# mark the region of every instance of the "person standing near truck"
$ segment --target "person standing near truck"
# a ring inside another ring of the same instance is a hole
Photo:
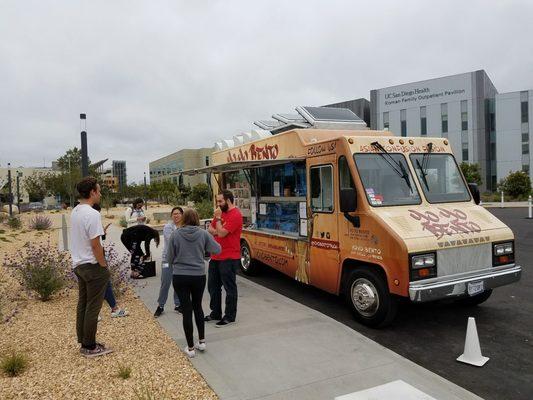
[[[206,322],[217,320],[216,327],[223,327],[235,322],[237,310],[237,304],[238,294],[236,280],[236,272],[240,264],[240,244],[243,222],[242,212],[234,205],[234,197],[232,192],[224,189],[216,198],[218,207],[215,211],[213,220],[208,230],[223,249],[220,254],[212,255],[208,271],[208,289],[210,296],[210,305],[211,313],[205,317]],[[222,296],[221,289],[222,285],[226,293],[225,311],[223,316],[221,301]]]

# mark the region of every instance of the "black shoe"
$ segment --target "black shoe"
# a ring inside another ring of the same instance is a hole
[[[158,317],[164,312],[164,308],[163,308],[159,306],[158,306],[154,314],[154,317]]]
[[[174,310],[176,311],[174,312],[182,313],[182,307],[180,306],[175,306]]]
[[[205,322],[218,321],[221,319],[219,318],[214,318],[210,315],[208,315],[204,317],[204,320]]]
[[[216,323],[215,325],[217,328],[224,327],[228,325],[232,324],[236,321],[230,321],[224,318],[223,319]]]

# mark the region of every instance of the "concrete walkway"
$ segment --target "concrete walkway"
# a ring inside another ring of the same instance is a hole
[[[401,387],[402,392],[412,386],[412,396],[402,398],[417,399],[481,399],[475,395],[387,349],[340,323],[320,313],[238,276],[239,297],[237,323],[224,328],[217,328],[211,323],[206,325],[207,352],[196,355],[192,362],[221,399],[233,400],[240,399],[333,399],[338,396],[353,394],[343,398],[364,399],[387,399],[397,398],[396,387]],[[181,316],[173,311],[171,291],[165,312],[159,319],[161,325],[182,349],[186,344],[182,327]],[[155,310],[160,281],[160,270],[158,276],[142,281],[144,287],[137,289],[141,299],[151,311]],[[116,241],[120,250],[120,228],[112,227],[108,233],[108,241]],[[162,246],[152,251],[159,268]],[[204,311],[209,309],[207,292],[204,301]],[[454,363],[458,354],[449,354],[450,363]]]

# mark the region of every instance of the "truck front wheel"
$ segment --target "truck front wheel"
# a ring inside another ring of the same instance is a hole
[[[386,280],[379,272],[367,267],[358,267],[352,271],[348,277],[346,288],[346,296],[349,304],[356,319],[364,325],[372,327],[383,327],[389,325],[393,320],[397,311],[397,301],[389,292]]]

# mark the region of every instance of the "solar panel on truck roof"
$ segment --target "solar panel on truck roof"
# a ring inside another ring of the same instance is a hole
[[[356,122],[362,121],[363,120],[350,110],[345,108],[314,107],[304,106],[306,107],[299,107],[307,112],[312,119],[316,121],[322,120],[323,121]]]

